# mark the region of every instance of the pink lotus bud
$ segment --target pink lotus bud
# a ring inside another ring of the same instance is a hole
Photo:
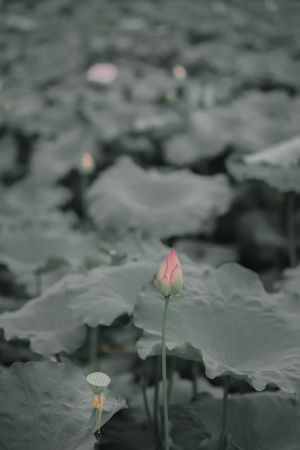
[[[85,152],[82,156],[80,162],[80,171],[83,173],[88,175],[89,174],[94,170],[95,166],[94,160],[92,155],[88,152]]]
[[[155,283],[158,288],[164,296],[174,295],[178,295],[181,291],[183,286],[183,277],[180,262],[177,256],[175,249],[172,248],[168,255],[162,263],[156,276]]]
[[[94,83],[98,84],[107,85],[111,84],[116,78],[118,74],[118,70],[117,67],[112,64],[108,63],[97,63],[89,68],[87,72],[87,77],[88,81]]]
[[[172,72],[173,72],[173,76],[177,79],[181,80],[186,78],[187,77],[187,73],[186,69],[182,66],[174,66]]]

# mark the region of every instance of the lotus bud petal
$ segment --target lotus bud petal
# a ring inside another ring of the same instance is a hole
[[[156,276],[155,283],[158,288],[164,296],[172,295],[174,296],[180,294],[183,286],[183,277],[180,262],[177,256],[175,249],[171,249],[168,255],[165,259],[161,264],[158,272]]]

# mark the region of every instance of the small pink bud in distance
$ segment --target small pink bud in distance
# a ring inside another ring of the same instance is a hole
[[[186,69],[182,66],[176,66],[174,67],[173,68],[173,76],[177,79],[185,79],[187,77],[187,73]]]
[[[183,286],[183,277],[180,262],[177,256],[175,249],[172,248],[168,255],[165,259],[161,264],[158,272],[155,279],[155,283],[158,288],[164,296],[175,295],[173,296],[180,294]]]
[[[98,84],[107,85],[111,84],[116,78],[118,73],[118,71],[117,67],[112,64],[108,63],[97,63],[89,68],[87,72],[87,77],[88,81],[94,83]]]
[[[80,171],[83,173],[88,175],[89,174],[94,170],[95,166],[94,160],[92,155],[88,152],[85,152],[82,156],[80,162]]]

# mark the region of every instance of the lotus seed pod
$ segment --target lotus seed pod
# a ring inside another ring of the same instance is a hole
[[[107,389],[111,381],[110,377],[104,373],[100,372],[96,372],[89,374],[87,377],[87,381],[92,390],[95,396],[100,394]]]

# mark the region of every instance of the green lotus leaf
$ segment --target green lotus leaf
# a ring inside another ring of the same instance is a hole
[[[0,260],[8,265],[14,272],[19,273],[30,271],[36,271],[39,269],[49,270],[64,264],[68,264],[77,267],[85,264],[86,260],[93,258],[100,262],[100,251],[98,251],[98,240],[94,234],[83,234],[71,229],[64,224],[54,224],[53,228],[43,227],[43,221],[31,222],[27,227],[22,223],[14,227],[1,230],[0,256]]]
[[[300,176],[300,139],[299,136],[266,149],[260,152],[242,157],[233,155],[227,159],[227,167],[229,171],[238,181],[251,180],[258,180],[263,181],[267,184],[283,193],[292,192],[300,193],[300,186],[299,182]]]
[[[103,267],[96,268],[89,271],[84,275],[70,275],[64,279],[65,291],[65,295],[70,308],[76,317],[81,321],[93,327],[100,325],[111,325],[114,320],[125,314],[131,315],[136,304],[140,290],[150,281],[157,271],[157,263],[150,261],[141,261],[137,262],[129,262],[119,266]]]
[[[154,169],[147,171],[137,166],[129,159],[125,157],[119,160],[115,166],[107,170],[92,186],[89,192],[90,213],[100,229],[104,231],[112,229],[121,234],[125,234],[132,229],[139,229],[156,237],[167,237],[190,233],[211,231],[211,225],[218,216],[227,212],[232,198],[232,193],[226,178],[222,175],[207,177],[192,174],[185,170],[180,170],[170,173],[162,173]]]
[[[0,446],[3,450],[17,450],[21,448],[33,450],[56,450],[60,449],[69,450],[93,450],[95,440],[92,430],[90,430],[90,418],[92,414],[92,400],[91,391],[82,372],[76,367],[66,364],[43,362],[29,362],[24,364],[20,363],[13,364],[8,370],[0,373],[0,394],[3,399],[0,406],[0,425],[1,429]],[[109,393],[109,398],[104,408],[102,420],[103,425],[118,411],[126,406],[124,400],[113,397],[112,393]]]
[[[3,328],[5,339],[9,340],[14,339],[22,339],[30,341],[30,348],[35,352],[47,356],[62,352],[72,353],[83,345],[86,333],[83,325],[73,317],[64,296],[63,280],[47,290],[38,298],[28,301],[23,307],[16,311],[12,312],[6,312],[0,315],[0,328]]]
[[[283,276],[283,280],[280,282],[281,288],[287,291],[298,294],[300,297],[300,265],[294,268],[290,268],[285,270]]]
[[[233,137],[232,143],[234,148],[240,152],[259,152],[263,149],[274,145],[290,137],[299,132],[297,117],[299,116],[299,109],[300,103],[296,101],[292,102],[288,94],[277,91],[273,91],[265,93],[257,91],[250,91],[238,97],[236,101],[235,100],[228,111],[227,107],[228,114],[234,118]]]
[[[179,167],[192,165],[202,160],[206,160],[213,159],[220,155],[233,140],[233,128],[235,124],[235,120],[231,117],[226,108],[219,107],[215,107],[208,110],[197,110],[192,113],[188,129],[185,133],[172,136],[166,143],[165,150],[165,155],[167,162]],[[217,128],[218,133],[214,132]]]
[[[247,450],[298,450],[300,435],[300,408],[299,403],[289,396],[278,393],[267,393],[255,394],[235,395],[228,398],[228,418],[227,431],[229,435],[230,449]],[[180,407],[173,407],[171,412],[172,434],[174,441],[183,450],[194,450],[195,448],[219,450],[218,446],[212,444],[217,442],[220,434],[222,419],[222,400],[209,398],[202,398],[191,404]],[[210,448],[209,441],[205,437],[208,433],[212,438]],[[203,446],[198,447],[200,442]]]
[[[237,53],[236,66],[238,72],[238,76],[248,85],[255,87],[262,87],[266,84],[272,86],[285,86],[292,90],[294,89],[298,91],[299,87],[299,81],[300,65],[298,61],[294,61],[282,46],[277,46],[264,53],[258,49]],[[277,105],[274,104],[273,115],[275,118],[282,113],[281,111],[277,112],[275,106],[280,110],[280,103]],[[279,89],[270,89],[270,95],[284,95]],[[261,92],[257,90],[254,92],[261,96]]]
[[[182,296],[172,299],[169,307],[167,329],[167,348],[170,355],[203,362],[206,369],[206,375],[211,378],[227,374],[246,380],[257,390],[263,390],[268,385],[275,385],[286,391],[299,392],[300,349],[299,344],[300,334],[299,327],[295,327],[295,321],[278,306],[278,297],[266,293],[257,275],[233,262],[218,269],[209,269],[195,273],[189,282],[183,270],[184,288]],[[141,293],[134,314],[135,325],[143,330],[143,335],[137,343],[138,352],[141,358],[161,353],[161,330],[164,300],[154,287],[150,286]],[[283,293],[280,300],[284,304],[285,299]]]
[[[0,222],[1,226],[7,224],[9,225],[14,222],[19,215],[19,211],[15,208],[14,208],[7,202],[6,195],[5,197],[1,191],[0,198]]]
[[[237,248],[231,246],[218,244],[197,239],[187,239],[183,238],[177,240],[175,246],[176,251],[180,254],[182,253],[187,255],[193,260],[199,262],[204,262],[210,266],[217,267],[223,264],[230,262],[235,262],[238,258],[237,252]]]
[[[278,306],[281,310],[283,314],[287,315],[289,317],[289,321],[294,323],[295,328],[298,329],[299,328],[300,314],[300,282],[299,284],[300,267],[298,266],[296,267],[287,269],[284,271],[282,280],[278,281],[275,285],[277,289]]]
[[[0,313],[6,312],[10,311],[9,312],[17,310],[22,306],[23,306],[25,302],[19,299],[16,300],[16,299],[8,297],[4,297],[0,295]]]
[[[220,448],[220,439],[218,438],[211,438],[213,439],[208,438],[202,442],[199,448],[199,450],[219,450]],[[232,441],[230,437],[229,437],[226,442],[224,450],[245,450],[241,447],[235,445]]]
[[[251,164],[263,164],[274,167],[281,168],[287,168],[300,165],[300,135],[290,139],[279,144],[275,145],[255,154],[245,156],[244,158],[246,163]]]
[[[244,159],[236,155],[232,155],[227,159],[226,164],[228,170],[235,179],[239,181],[252,180],[264,181],[266,184],[282,193],[293,192],[300,192],[299,178],[300,176],[300,167],[286,168],[275,168],[271,166],[256,164],[247,164]]]
[[[169,251],[169,248],[156,238],[149,236],[143,236],[142,233],[130,232],[120,239],[116,240],[114,235],[108,237],[107,241],[110,247],[110,252],[114,255],[119,255],[120,258],[126,258],[127,260],[136,261],[140,260],[145,261],[147,260],[161,262],[165,258]]]
[[[74,121],[73,123],[73,128],[62,133],[55,140],[49,141],[45,141],[40,149],[33,155],[32,170],[36,176],[51,181],[62,177],[68,173],[71,169],[77,169],[79,166],[81,158],[84,152],[89,152],[95,156],[96,150],[96,144],[95,139],[92,133],[88,134],[86,131],[74,126]]]
[[[54,208],[64,203],[70,199],[70,193],[67,189],[60,186],[56,186],[48,185],[43,178],[38,178],[30,177],[16,184],[8,189],[6,193],[7,202],[14,208],[18,209],[20,213],[25,211],[28,215],[28,209],[32,212],[37,211],[42,211]]]

